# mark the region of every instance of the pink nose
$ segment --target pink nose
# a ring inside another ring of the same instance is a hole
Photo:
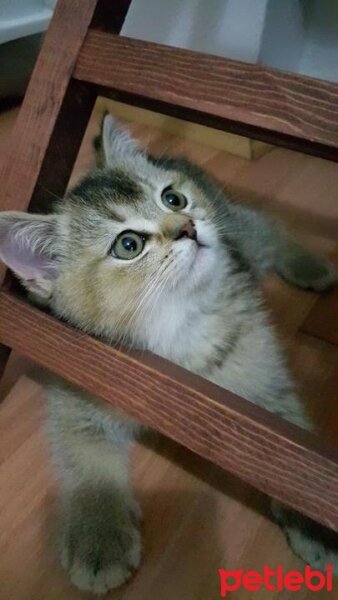
[[[183,225],[177,233],[175,240],[178,240],[184,237],[188,237],[189,239],[196,240],[197,238],[196,232],[194,224],[192,220],[189,220]]]

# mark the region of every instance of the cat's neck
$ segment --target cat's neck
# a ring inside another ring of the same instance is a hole
[[[144,347],[153,352],[199,374],[206,375],[220,359],[238,326],[240,312],[236,303],[233,303],[224,284],[222,286],[215,284],[214,286],[210,286],[198,294],[191,296],[189,300],[178,297],[166,298],[165,302],[159,302],[142,325],[141,335]]]

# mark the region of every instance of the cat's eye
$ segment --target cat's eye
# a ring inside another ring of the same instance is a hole
[[[171,210],[176,211],[183,210],[187,205],[187,201],[186,197],[182,194],[170,188],[166,188],[162,193],[161,199],[164,205]]]
[[[130,260],[137,257],[143,251],[145,244],[146,240],[146,236],[132,231],[125,231],[120,234],[116,239],[112,247],[111,253],[114,257],[125,260]]]

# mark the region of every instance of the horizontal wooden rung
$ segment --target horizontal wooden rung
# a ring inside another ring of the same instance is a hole
[[[338,532],[338,453],[324,448],[316,437],[217,386],[154,355],[128,353],[104,343],[64,324],[7,291],[1,291],[0,296],[0,342],[23,354],[44,367],[124,410],[133,417],[165,434],[262,491],[330,527]]]
[[[314,154],[320,154],[338,161],[338,124],[337,120],[338,84],[314,79],[266,68],[260,65],[250,64],[195,52],[90,30],[80,52],[73,74],[75,78],[112,89],[114,93],[126,94],[139,105],[157,109],[178,116],[185,109],[190,111],[189,118],[203,124],[304,150]]]

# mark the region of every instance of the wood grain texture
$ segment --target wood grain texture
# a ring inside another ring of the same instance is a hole
[[[30,209],[35,212],[51,212],[53,202],[64,196],[85,131],[96,100],[95,91],[81,82],[70,80],[51,136],[43,159],[38,177],[29,203]]]
[[[322,81],[265,68],[261,66],[127,38],[114,36],[98,31],[90,31],[79,55],[74,75],[79,79],[112,89],[117,99],[133,100],[136,104],[207,125],[234,132],[338,160],[338,124],[337,119],[338,85]]]
[[[6,186],[3,208],[26,208],[38,184],[64,187],[96,93],[100,86],[112,85],[112,94],[144,106],[153,107],[176,116],[188,116],[192,120],[320,154],[337,160],[337,128],[333,108],[337,98],[337,86],[221,59],[91,32],[83,48],[76,71],[77,81],[71,81],[72,71],[97,2],[88,0],[60,0],[15,131],[15,138],[8,150],[8,159],[4,174]],[[154,356],[140,357],[111,348],[62,324],[4,291],[0,295],[0,342],[22,352],[44,366],[116,405],[263,491],[338,531],[338,470],[337,453],[322,448],[318,440],[244,401]],[[82,116],[74,126],[75,136],[65,151],[66,167],[58,144],[69,127],[67,119],[71,116],[83,80],[87,80],[96,87],[89,87]],[[52,174],[53,161],[58,151],[61,159]]]
[[[7,157],[1,179],[1,209],[27,209],[31,198],[65,93],[69,83],[73,67],[79,50],[85,36],[95,8],[96,2],[92,0],[59,0],[42,48],[40,53],[20,112],[15,125],[7,153]]]
[[[71,76],[78,52],[85,36],[96,6],[96,0],[59,0],[35,67],[19,114],[15,124],[5,157],[4,166],[0,179],[0,210],[24,210],[28,209],[54,129]],[[4,278],[5,270],[0,268],[0,285]]]
[[[70,79],[67,89],[64,95],[58,116],[44,156],[39,175],[31,198],[30,205],[31,210],[42,212],[49,212],[51,203],[56,198],[62,198],[66,190],[80,146],[96,101],[96,94],[93,87],[73,79]],[[93,16],[93,23],[105,23],[113,33],[118,33],[122,26],[131,0],[125,0],[113,3],[103,0],[97,0],[96,9]]]
[[[304,569],[304,563],[294,555],[278,527],[266,517],[269,502],[264,496],[239,480],[166,438],[156,435],[151,448],[137,445],[132,454],[131,470],[134,490],[143,512],[142,532],[143,556],[142,566],[129,583],[110,594],[109,600],[143,600],[153,599],[214,600],[219,597],[217,568],[261,571],[266,563],[273,569],[282,564],[285,572]],[[0,410],[0,453],[3,458],[0,475],[1,502],[0,517],[0,562],[1,600],[84,600],[84,595],[72,586],[57,560],[52,526],[55,522],[55,499],[57,493],[49,466],[44,427],[46,403],[41,391],[34,392],[33,382],[26,377],[32,372],[28,362],[13,352],[0,392],[1,399],[11,390]],[[308,156],[296,155],[288,150],[276,149],[262,159],[249,161],[220,152],[215,155],[212,149],[140,126],[133,126],[132,131],[150,151],[158,154],[177,151],[205,166],[225,185],[231,181],[237,190],[246,189],[246,196],[255,193],[257,203],[269,210],[275,208],[282,219],[289,202],[296,211],[297,237],[301,226],[308,226],[308,218],[312,213],[313,235],[308,247],[326,252],[333,251],[334,242],[328,241],[337,212],[337,168],[335,164]],[[336,400],[338,385],[338,347],[296,332],[314,300],[313,295],[287,285],[274,277],[268,284],[267,303],[287,348],[295,379],[309,411],[326,439],[330,437],[334,445],[338,443],[338,409]],[[82,175],[93,163],[91,141],[97,130],[100,115],[94,114],[82,147],[74,176]],[[304,590],[298,593],[301,600],[329,600],[334,596],[326,591],[316,593]],[[272,600],[270,590],[261,590],[257,600]],[[0,148],[6,146],[1,121],[7,115],[0,115]],[[246,593],[241,591],[240,600],[256,600],[257,594]],[[290,592],[278,594],[278,600],[290,600]]]
[[[241,478],[258,489],[282,501],[305,514],[338,531],[338,453],[322,447],[321,441],[308,433],[279,419],[266,411],[154,355],[141,355],[122,352],[63,324],[3,290],[0,295],[0,341],[32,359],[38,363],[109,402],[124,409],[128,413]]]
[[[162,436],[156,436],[156,442],[149,447],[137,445],[132,454],[131,465],[134,492],[143,509],[142,536],[143,558],[141,567],[128,583],[107,595],[108,600],[215,600],[220,597],[217,569],[221,567],[227,569],[262,570],[266,563],[273,569],[282,564],[285,572],[297,569],[303,572],[305,564],[290,551],[282,532],[266,517],[267,505],[262,496],[247,486]],[[21,376],[2,405],[0,413],[0,490],[0,566],[1,600],[90,600],[95,597],[77,591],[60,565],[55,547],[58,526],[56,500],[58,493],[52,471],[45,436],[45,398],[38,386],[26,376]],[[314,593],[305,590],[294,597],[301,600],[332,600],[333,594],[322,592]],[[261,590],[260,594],[240,593],[241,600],[275,600],[270,591]],[[277,594],[278,600],[290,600],[290,592]],[[18,364],[16,371],[18,377],[22,370]]]

